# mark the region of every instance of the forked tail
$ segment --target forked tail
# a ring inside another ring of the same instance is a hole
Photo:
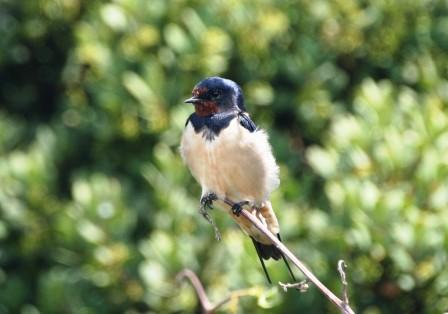
[[[264,260],[267,260],[271,258],[275,260],[283,259],[286,266],[290,274],[293,281],[295,282],[296,280],[291,268],[285,257],[282,253],[276,246],[272,244],[268,245],[257,242],[252,236],[251,238],[256,250],[264,272],[268,282],[272,284],[270,277],[265,265]],[[280,234],[277,234],[277,238],[281,241]]]

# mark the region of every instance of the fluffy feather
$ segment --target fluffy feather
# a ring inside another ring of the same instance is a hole
[[[259,208],[268,208],[263,212],[267,217],[259,217],[274,223],[268,224],[274,234],[279,232],[278,223],[268,199],[270,194],[279,184],[279,170],[272,153],[266,133],[261,130],[251,132],[241,126],[237,119],[233,119],[225,129],[212,141],[206,141],[200,132],[196,132],[191,122],[188,123],[183,134],[180,147],[181,155],[191,172],[202,188],[202,195],[212,192],[222,199],[227,198],[233,200],[248,200]],[[240,225],[242,229],[261,243],[270,244],[269,240],[243,218],[232,215],[230,216]]]
[[[274,158],[265,132],[261,130],[252,133],[240,126],[237,119],[233,119],[229,124],[214,141],[205,141],[201,133],[196,133],[191,123],[187,123],[181,142],[181,154],[196,180],[201,184],[205,193],[214,192],[220,197],[227,197],[233,200],[248,200],[260,206],[267,199],[269,195],[279,184],[278,174],[279,170]]]

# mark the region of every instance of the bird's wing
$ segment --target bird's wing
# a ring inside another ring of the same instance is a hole
[[[187,119],[185,123],[185,128],[187,126],[191,119],[194,113],[190,114],[190,115]]]
[[[239,112],[238,114],[238,118],[240,125],[251,132],[255,132],[257,130],[257,126],[255,124],[246,113],[242,112]]]

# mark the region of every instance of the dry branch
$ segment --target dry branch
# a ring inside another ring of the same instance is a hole
[[[183,269],[176,277],[179,282],[184,279],[188,279],[192,285],[195,290],[199,300],[202,310],[204,314],[211,314],[215,312],[219,308],[225,304],[237,300],[242,297],[247,296],[255,295],[259,294],[261,287],[254,287],[249,289],[237,290],[232,292],[226,297],[220,301],[216,303],[212,303],[209,299],[206,293],[202,284],[197,276],[194,272],[189,269]]]
[[[292,253],[275,235],[271,233],[263,223],[252,214],[243,208],[239,214],[248,220],[261,232],[272,241],[275,246],[304,274],[307,280],[297,283],[279,283],[284,290],[291,288],[299,289],[301,291],[306,290],[308,281],[316,285],[321,292],[334,304],[338,307],[343,314],[356,314],[349,305],[348,294],[347,290],[348,286],[344,269],[347,266],[343,260],[338,261],[338,269],[343,286],[343,301],[339,298],[330,290]],[[201,283],[196,274],[188,269],[186,269],[177,275],[177,279],[188,278],[196,291],[203,310],[205,314],[213,313],[215,310],[236,297],[238,298],[242,296],[252,294],[244,290],[235,292],[217,304],[212,304],[209,300]],[[225,198],[224,203],[232,207],[236,204]]]
[[[305,276],[308,280],[316,285],[321,292],[345,314],[353,314],[355,313],[350,307],[348,303],[348,298],[346,303],[339,298],[322,283],[288,248],[273,234],[269,231],[265,225],[253,215],[243,208],[240,214],[248,220],[261,232],[270,239],[277,248],[282,252],[284,256],[288,257],[291,261]],[[225,198],[224,202],[232,208],[235,204],[235,203]],[[346,297],[346,293],[344,297]]]
[[[347,268],[347,265],[344,260],[339,260],[338,263],[338,268],[337,268],[341,278],[341,280],[343,287],[343,304],[345,308],[349,306],[348,289],[348,284],[346,278],[346,274],[344,270],[344,268]]]
[[[204,289],[202,284],[197,276],[194,272],[189,269],[184,269],[184,270],[177,274],[176,278],[179,282],[180,281],[185,278],[186,278],[190,281],[193,286],[195,290],[204,313],[212,313],[214,306],[209,300],[207,295]]]
[[[279,284],[283,289],[286,293],[288,289],[295,289],[303,293],[307,291],[309,287],[308,282],[308,280],[304,280],[296,283],[285,283],[279,282]]]

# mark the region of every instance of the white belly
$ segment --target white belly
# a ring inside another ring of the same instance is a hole
[[[212,140],[207,140],[202,136],[202,132],[196,133],[190,122],[185,128],[181,143],[181,154],[192,174],[202,187],[204,194],[211,192],[215,193],[221,198],[227,198],[235,202],[246,200],[259,204],[268,199],[269,195],[279,184],[278,171],[266,134],[262,131],[250,132],[242,127],[236,118],[230,122],[228,127],[224,129]]]

